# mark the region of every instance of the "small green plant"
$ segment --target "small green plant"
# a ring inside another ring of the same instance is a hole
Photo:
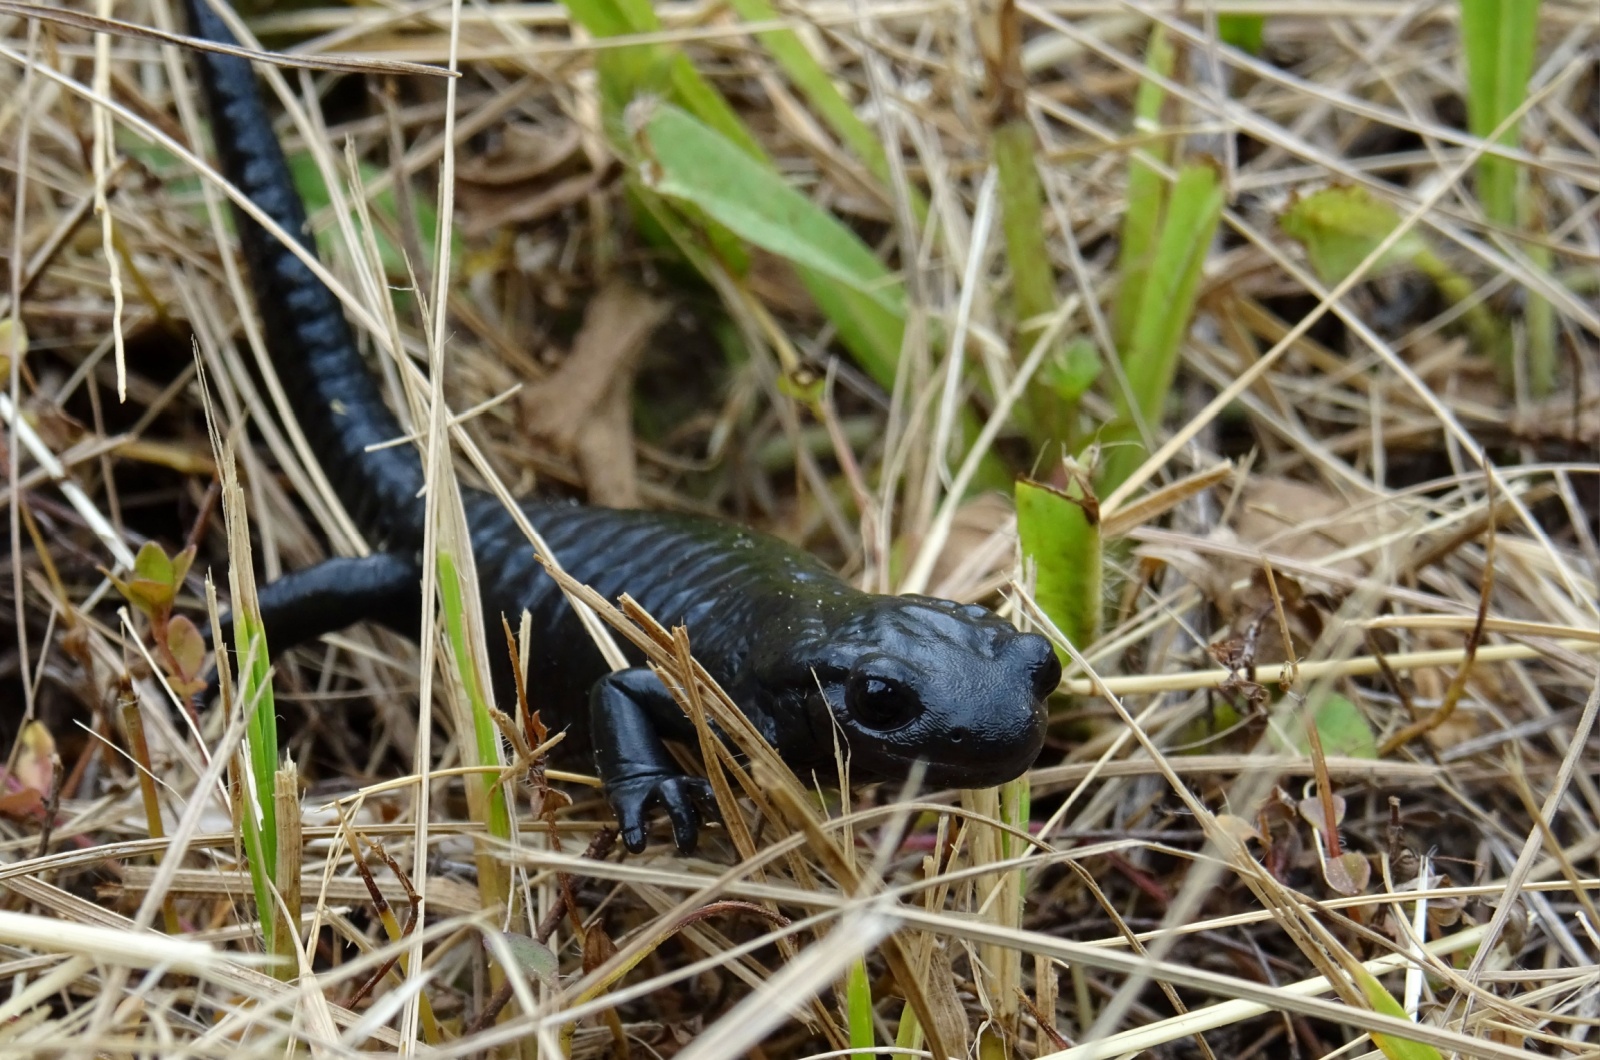
[[[280,761],[270,662],[264,626],[252,592],[249,604],[243,604],[235,590],[233,616],[238,677],[236,694],[248,715],[242,760],[243,773],[238,786],[242,801],[238,815],[267,952],[280,955],[283,942],[272,930],[277,922],[274,874],[278,864],[275,779]],[[291,976],[294,965],[276,965],[277,973]]]
[[[1353,186],[1334,186],[1297,198],[1278,220],[1284,232],[1302,244],[1318,277],[1330,287],[1343,281],[1401,222],[1399,211],[1364,188]],[[1406,265],[1430,279],[1447,302],[1464,306],[1461,320],[1476,343],[1485,350],[1504,349],[1509,339],[1488,308],[1471,300],[1475,289],[1471,280],[1451,267],[1430,245],[1422,234],[1414,230],[1399,239],[1378,263],[1374,273]]]
[[[134,568],[125,579],[107,573],[122,596],[149,620],[154,652],[175,694],[185,700],[205,689],[203,676],[206,645],[200,631],[188,617],[173,613],[177,595],[194,561],[196,548],[192,545],[169,557],[159,544],[150,540],[142,546],[136,556]]]
[[[761,204],[764,190],[783,181],[768,156],[725,99],[701,76],[681,50],[660,44],[635,44],[601,50],[596,60],[606,127],[620,156],[634,159],[639,153],[633,138],[665,110],[656,104],[669,104],[719,140],[698,137],[700,143],[719,143],[714,161],[688,159],[697,176],[677,166],[677,175],[704,190],[709,182],[718,185],[712,197],[719,203]],[[841,342],[880,385],[893,386],[904,329],[904,313],[884,309],[885,290],[864,291],[813,261],[791,259],[811,296],[837,330]],[[668,209],[648,180],[635,173],[628,178],[633,201],[649,219],[640,228],[666,238],[714,283],[718,269],[740,278],[748,268],[748,256],[737,237],[700,203],[694,211]],[[568,7],[575,19],[598,38],[657,33],[660,23],[651,5],[634,0],[569,0]],[[723,146],[734,149],[754,166],[740,166],[737,178],[717,173],[715,166],[728,158]],[[627,119],[636,104],[654,109],[642,122]],[[848,229],[842,229],[864,254],[872,254]],[[839,106],[829,102],[824,111],[838,119]],[[851,128],[849,140],[865,139],[861,128]],[[766,178],[752,185],[751,176],[758,171]],[[640,160],[649,175],[649,155]],[[795,50],[783,49],[792,63]]]
[[[281,765],[270,655],[255,585],[247,508],[238,476],[233,446],[213,434],[214,449],[221,480],[221,502],[227,534],[231,607],[237,677],[225,702],[230,710],[243,709],[246,723],[242,749],[233,766],[234,816],[242,838],[266,951],[278,958],[273,967],[274,974],[287,979],[297,974],[296,943],[292,930],[277,930],[283,924],[297,925],[299,909],[290,909],[287,922],[280,915],[278,895],[298,895],[298,877],[292,885],[275,877],[280,868],[277,776]]]

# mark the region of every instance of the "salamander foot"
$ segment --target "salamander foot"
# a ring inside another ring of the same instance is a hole
[[[606,790],[608,799],[618,819],[623,840],[629,851],[636,854],[644,850],[647,843],[649,811],[656,805],[664,807],[672,826],[674,840],[679,852],[685,855],[692,854],[697,845],[699,829],[705,817],[700,807],[715,808],[715,802],[709,784],[704,778],[680,775],[648,775],[606,782]]]

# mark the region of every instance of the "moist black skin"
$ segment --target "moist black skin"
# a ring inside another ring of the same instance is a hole
[[[610,599],[628,592],[664,625],[686,625],[696,657],[793,768],[833,776],[836,739],[847,747],[851,780],[903,780],[917,761],[925,764],[929,783],[985,788],[1015,779],[1033,765],[1047,725],[1044,700],[1060,681],[1060,664],[1046,639],[1021,632],[985,608],[918,596],[892,597],[856,591],[813,557],[769,536],[707,518],[528,501],[521,507],[568,572]],[[249,218],[237,214],[240,238],[271,357],[309,443],[342,503],[381,552],[359,559],[334,559],[267,584],[258,593],[270,644],[278,651],[360,621],[376,621],[416,637],[420,611],[423,470],[412,447],[366,448],[404,434],[362,358],[338,301],[298,258]],[[589,749],[629,850],[645,848],[647,812],[662,805],[680,851],[692,852],[710,792],[705,780],[683,774],[662,739],[693,740],[693,729],[671,695],[635,654],[634,667],[613,674],[507,511],[488,494],[468,491],[465,503],[488,628],[526,611],[532,616],[529,697],[552,729],[568,729],[566,746]],[[304,213],[248,60],[195,51],[222,172],[279,225],[312,251]],[[194,35],[233,44],[233,35],[205,0],[187,0]],[[495,689],[504,703],[514,686],[509,662],[493,652]]]

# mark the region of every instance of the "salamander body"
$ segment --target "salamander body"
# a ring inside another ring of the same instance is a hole
[[[665,625],[686,625],[695,656],[793,768],[832,774],[836,737],[847,747],[852,780],[903,779],[919,760],[933,784],[983,788],[1014,779],[1032,765],[1045,738],[1045,699],[1060,681],[1060,665],[1045,638],[1023,633],[983,607],[924,597],[870,595],[848,585],[812,556],[777,539],[713,519],[528,500],[522,508],[568,572],[610,599],[627,592]],[[370,447],[405,434],[364,361],[337,299],[292,252],[245,215],[238,214],[239,235],[272,362],[312,449],[340,500],[380,553],[328,561],[265,585],[259,595],[269,642],[276,651],[360,621],[374,620],[415,636],[420,610],[424,472],[411,446]],[[662,741],[693,738],[692,728],[669,692],[646,666],[612,672],[507,511],[488,494],[468,491],[465,503],[488,629],[526,610],[533,618],[528,695],[552,729],[569,729],[568,744],[589,750],[630,850],[644,849],[649,810],[664,807],[680,850],[693,850],[708,792],[704,780],[684,774]],[[305,215],[248,60],[196,51],[221,171],[271,218],[311,249]],[[206,0],[187,0],[194,35],[232,44],[234,36]],[[509,662],[498,663],[496,688],[512,688]]]

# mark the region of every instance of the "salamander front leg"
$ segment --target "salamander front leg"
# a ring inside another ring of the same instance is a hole
[[[671,822],[676,845],[683,854],[693,853],[702,819],[700,804],[714,805],[707,780],[685,775],[662,742],[662,730],[681,732],[688,723],[669,692],[649,668],[638,667],[609,674],[594,684],[590,696],[590,720],[596,767],[608,799],[618,819],[625,844],[632,853],[642,853],[647,843],[646,813],[654,804],[663,805]]]
[[[361,558],[335,558],[286,575],[258,588],[258,602],[270,649],[275,653],[364,621],[374,621],[415,640],[420,620],[421,569],[411,558],[387,553],[375,553]],[[223,647],[232,648],[233,618],[231,611],[222,618]]]

